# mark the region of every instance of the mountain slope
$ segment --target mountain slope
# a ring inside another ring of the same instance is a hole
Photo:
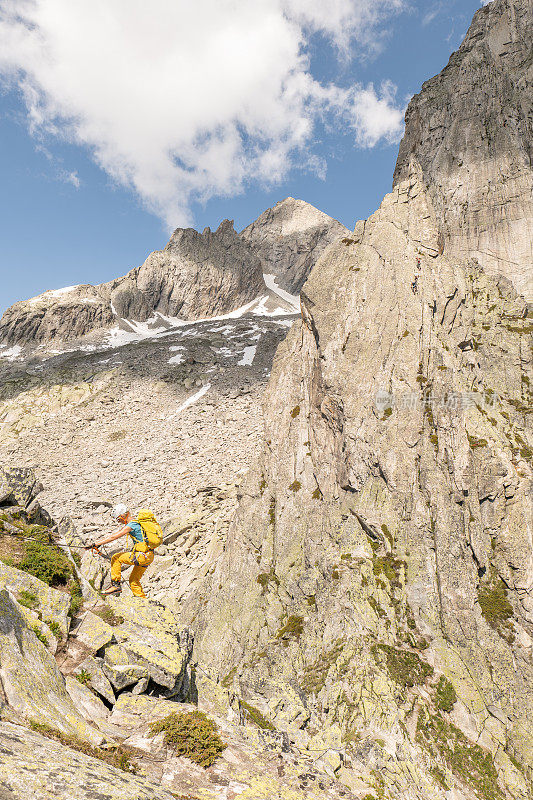
[[[436,210],[441,239],[439,244],[447,253],[463,260],[474,256],[490,274],[503,274],[511,280],[518,291],[533,301],[533,62],[531,54],[533,35],[533,0],[495,0],[478,11],[463,43],[440,74],[424,84],[420,93],[412,99],[407,110],[405,135],[401,144],[394,179],[396,184],[408,175],[414,162],[419,165]]]
[[[125,276],[98,286],[78,286],[45,293],[38,297],[15,304],[5,312],[0,322],[0,342],[18,346],[44,344],[53,341],[70,341],[116,323],[123,318],[144,322],[151,319],[157,322],[160,316],[192,320],[229,313],[268,293],[263,280],[260,260],[235,232],[232,223],[226,219],[214,233],[207,229],[201,234],[192,229],[177,229],[164,249],[151,254],[141,267],[136,268]]]

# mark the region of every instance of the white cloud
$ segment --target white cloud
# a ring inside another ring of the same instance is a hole
[[[406,0],[281,0],[151,0],[46,0],[0,0],[0,75],[23,92],[32,131],[63,137],[90,149],[96,162],[119,183],[132,188],[152,211],[164,218],[170,227],[191,222],[190,202],[239,193],[249,181],[279,182],[293,166],[306,163],[323,172],[324,163],[311,149],[316,121],[341,116],[362,148],[399,138],[403,123],[391,84],[384,84],[378,94],[371,85],[346,88],[322,85],[312,77],[306,48],[311,34],[321,33],[346,58],[350,47],[360,53],[375,50],[382,40],[384,20],[404,7]],[[70,182],[77,186],[77,174],[71,173]]]

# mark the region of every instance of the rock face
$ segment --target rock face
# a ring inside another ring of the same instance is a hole
[[[235,233],[232,222],[225,220],[214,233],[207,228],[202,234],[190,229],[177,229],[164,249],[151,254],[142,266],[133,270],[125,276],[98,286],[85,285],[47,292],[38,297],[17,303],[7,310],[0,321],[0,342],[19,346],[44,343],[54,340],[71,340],[108,326],[123,317],[143,322],[157,314],[189,320],[220,315],[240,308],[266,292],[260,261],[245,240]]]
[[[52,656],[30,627],[20,607],[7,590],[3,589],[0,593],[0,683],[5,699],[10,707],[31,720],[43,722],[63,732],[98,745],[104,737],[96,730],[90,727],[79,713],[66,690],[64,681]]]
[[[0,341],[12,345],[38,344],[57,339],[74,339],[82,336],[93,330],[112,324],[115,318],[109,302],[101,293],[98,287],[83,285],[49,292],[32,299],[18,302],[6,310],[0,322]]]
[[[164,315],[189,320],[224,314],[244,305],[265,291],[260,261],[254,256],[249,247],[234,231],[232,222],[225,220],[214,233],[207,227],[202,234],[192,229],[177,229],[164,249],[151,254],[141,267],[132,271],[126,276],[102,286],[102,290],[108,291],[117,316],[146,320],[156,311]]]
[[[533,768],[533,642],[532,453],[531,400],[533,320],[525,303],[505,279],[493,280],[473,263],[462,265],[440,253],[437,217],[419,172],[398,184],[373,217],[357,225],[354,234],[328,249],[302,290],[302,318],[279,347],[265,403],[265,447],[259,465],[248,477],[246,490],[212,583],[190,608],[201,620],[197,659],[219,675],[244,700],[305,748],[340,750],[344,759],[378,790],[377,770],[390,797],[445,798],[443,785],[468,797],[528,797],[522,771]]]
[[[420,166],[436,212],[440,236],[439,247],[449,255],[462,259],[477,258],[482,267],[492,274],[502,274],[509,278],[518,291],[533,301],[533,63],[531,59],[531,42],[533,38],[533,0],[493,0],[478,11],[462,45],[439,75],[425,83],[420,93],[413,98],[407,110],[405,136],[401,144],[394,179],[397,184],[408,175],[415,163]]]
[[[299,293],[311,270],[324,250],[330,243],[346,234],[347,230],[344,225],[303,201],[289,197],[264,212],[250,225],[242,231],[241,238],[248,242],[263,263],[263,272],[275,275],[279,286],[293,294]]]

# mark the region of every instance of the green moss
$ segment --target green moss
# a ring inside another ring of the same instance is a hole
[[[47,647],[49,643],[48,639],[41,631],[39,626],[37,625],[33,625],[32,630],[37,638],[41,641],[44,646]]]
[[[370,606],[376,614],[378,616],[381,618],[388,618],[386,613],[373,596],[368,596],[367,601]]]
[[[404,575],[406,568],[406,563],[396,558],[391,554],[384,556],[378,556],[374,554],[373,559],[373,573],[376,578],[383,574],[388,580],[393,589],[400,589],[403,585]]]
[[[259,490],[261,497],[263,494],[267,487],[267,483],[264,477],[263,477],[259,485]]]
[[[453,686],[449,680],[445,676],[441,676],[436,688],[435,703],[438,709],[448,712],[450,712],[457,700],[457,695]]]
[[[93,613],[98,616],[103,620],[113,627],[120,625],[124,623],[124,619],[122,616],[115,614],[113,610],[109,605],[106,604],[101,607],[97,609],[93,610]]]
[[[392,548],[394,544],[394,538],[387,526],[386,524],[382,524],[381,526],[381,530],[383,534],[389,543],[391,547]]]
[[[127,434],[127,431],[123,430],[119,430],[111,433],[108,437],[109,441],[117,441],[126,438]]]
[[[223,687],[227,689],[231,688],[233,684],[234,678],[237,672],[237,668],[235,666],[221,681]]]
[[[429,771],[439,785],[446,791],[450,789],[450,787],[446,779],[445,773],[437,766],[432,766]]]
[[[478,600],[483,616],[491,627],[499,633],[504,639],[510,643],[514,641],[515,635],[513,626],[510,621],[514,616],[513,608],[507,597],[507,589],[501,578],[491,571],[488,581],[478,586]]]
[[[292,409],[290,413],[290,414],[292,418],[296,418],[300,413],[300,406],[298,405]]]
[[[472,449],[480,448],[489,446],[487,440],[478,438],[469,434],[467,435],[469,444]]]
[[[261,585],[263,595],[267,591],[268,587],[271,582],[278,586],[280,585],[280,581],[278,577],[275,573],[272,568],[268,573],[262,573],[257,576],[256,582]]]
[[[311,607],[313,611],[317,611],[316,596],[312,595],[306,598],[307,602],[307,604]]]
[[[389,645],[381,644],[373,644],[371,651],[377,663],[384,664],[391,679],[405,688],[411,687],[424,684],[434,671],[430,665],[420,659],[418,654],[407,651],[397,649]]]
[[[331,575],[332,579],[337,580],[340,578],[340,574],[338,570],[337,569],[333,569]]]
[[[83,605],[83,597],[81,585],[77,577],[71,579],[68,586],[70,592],[71,598],[69,609],[69,616],[75,616]]]
[[[482,749],[479,745],[472,742],[457,728],[439,715],[430,715],[423,709],[418,718],[416,739],[434,758],[438,758],[454,775],[466,783],[482,800],[500,800],[503,796],[497,782],[497,774],[491,754]]]
[[[226,746],[220,737],[217,727],[213,721],[200,711],[195,710],[184,714],[173,713],[161,720],[150,724],[150,732],[152,736],[163,732],[165,744],[173,749],[177,755],[187,757],[195,763],[205,768],[211,766]]]
[[[30,609],[35,609],[39,604],[38,598],[36,594],[31,591],[25,590],[24,589],[19,592],[18,597],[18,603],[23,606]]]
[[[382,419],[388,419],[392,414],[393,413],[392,408],[389,407],[384,410]]]
[[[284,626],[279,629],[276,635],[277,639],[283,642],[284,646],[288,646],[292,638],[293,639],[299,639],[304,629],[302,616],[291,615],[288,619]]]
[[[276,501],[273,496],[270,501],[268,514],[269,522],[271,526],[275,526],[276,518]]]
[[[241,699],[240,701],[240,705],[244,710],[248,718],[259,728],[263,730],[269,730],[273,731],[276,730],[273,724],[263,716],[258,709]]]
[[[42,735],[60,742],[60,743],[69,748],[105,762],[117,768],[129,773],[136,773],[136,768],[131,761],[131,754],[122,746],[111,747],[105,750],[93,746],[73,736],[66,734],[47,725],[36,721],[30,720],[29,727]]]
[[[297,480],[296,480],[287,488],[294,493],[298,492],[301,488],[301,483]]]
[[[312,498],[315,500],[322,500],[323,498],[322,492],[320,490],[318,486],[313,492],[312,494]]]

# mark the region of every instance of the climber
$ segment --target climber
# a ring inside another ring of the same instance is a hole
[[[111,559],[111,586],[103,593],[107,595],[121,593],[121,573],[122,567],[133,567],[129,579],[130,588],[134,596],[145,597],[140,580],[146,569],[153,561],[155,548],[161,544],[163,536],[162,530],[151,511],[143,509],[138,511],[136,519],[126,505],[118,504],[111,511],[113,519],[122,524],[120,529],[114,533],[101,539],[85,547],[97,551],[100,546],[107,544],[127,535],[131,535],[133,542],[133,549],[129,552],[123,552],[115,553]]]

